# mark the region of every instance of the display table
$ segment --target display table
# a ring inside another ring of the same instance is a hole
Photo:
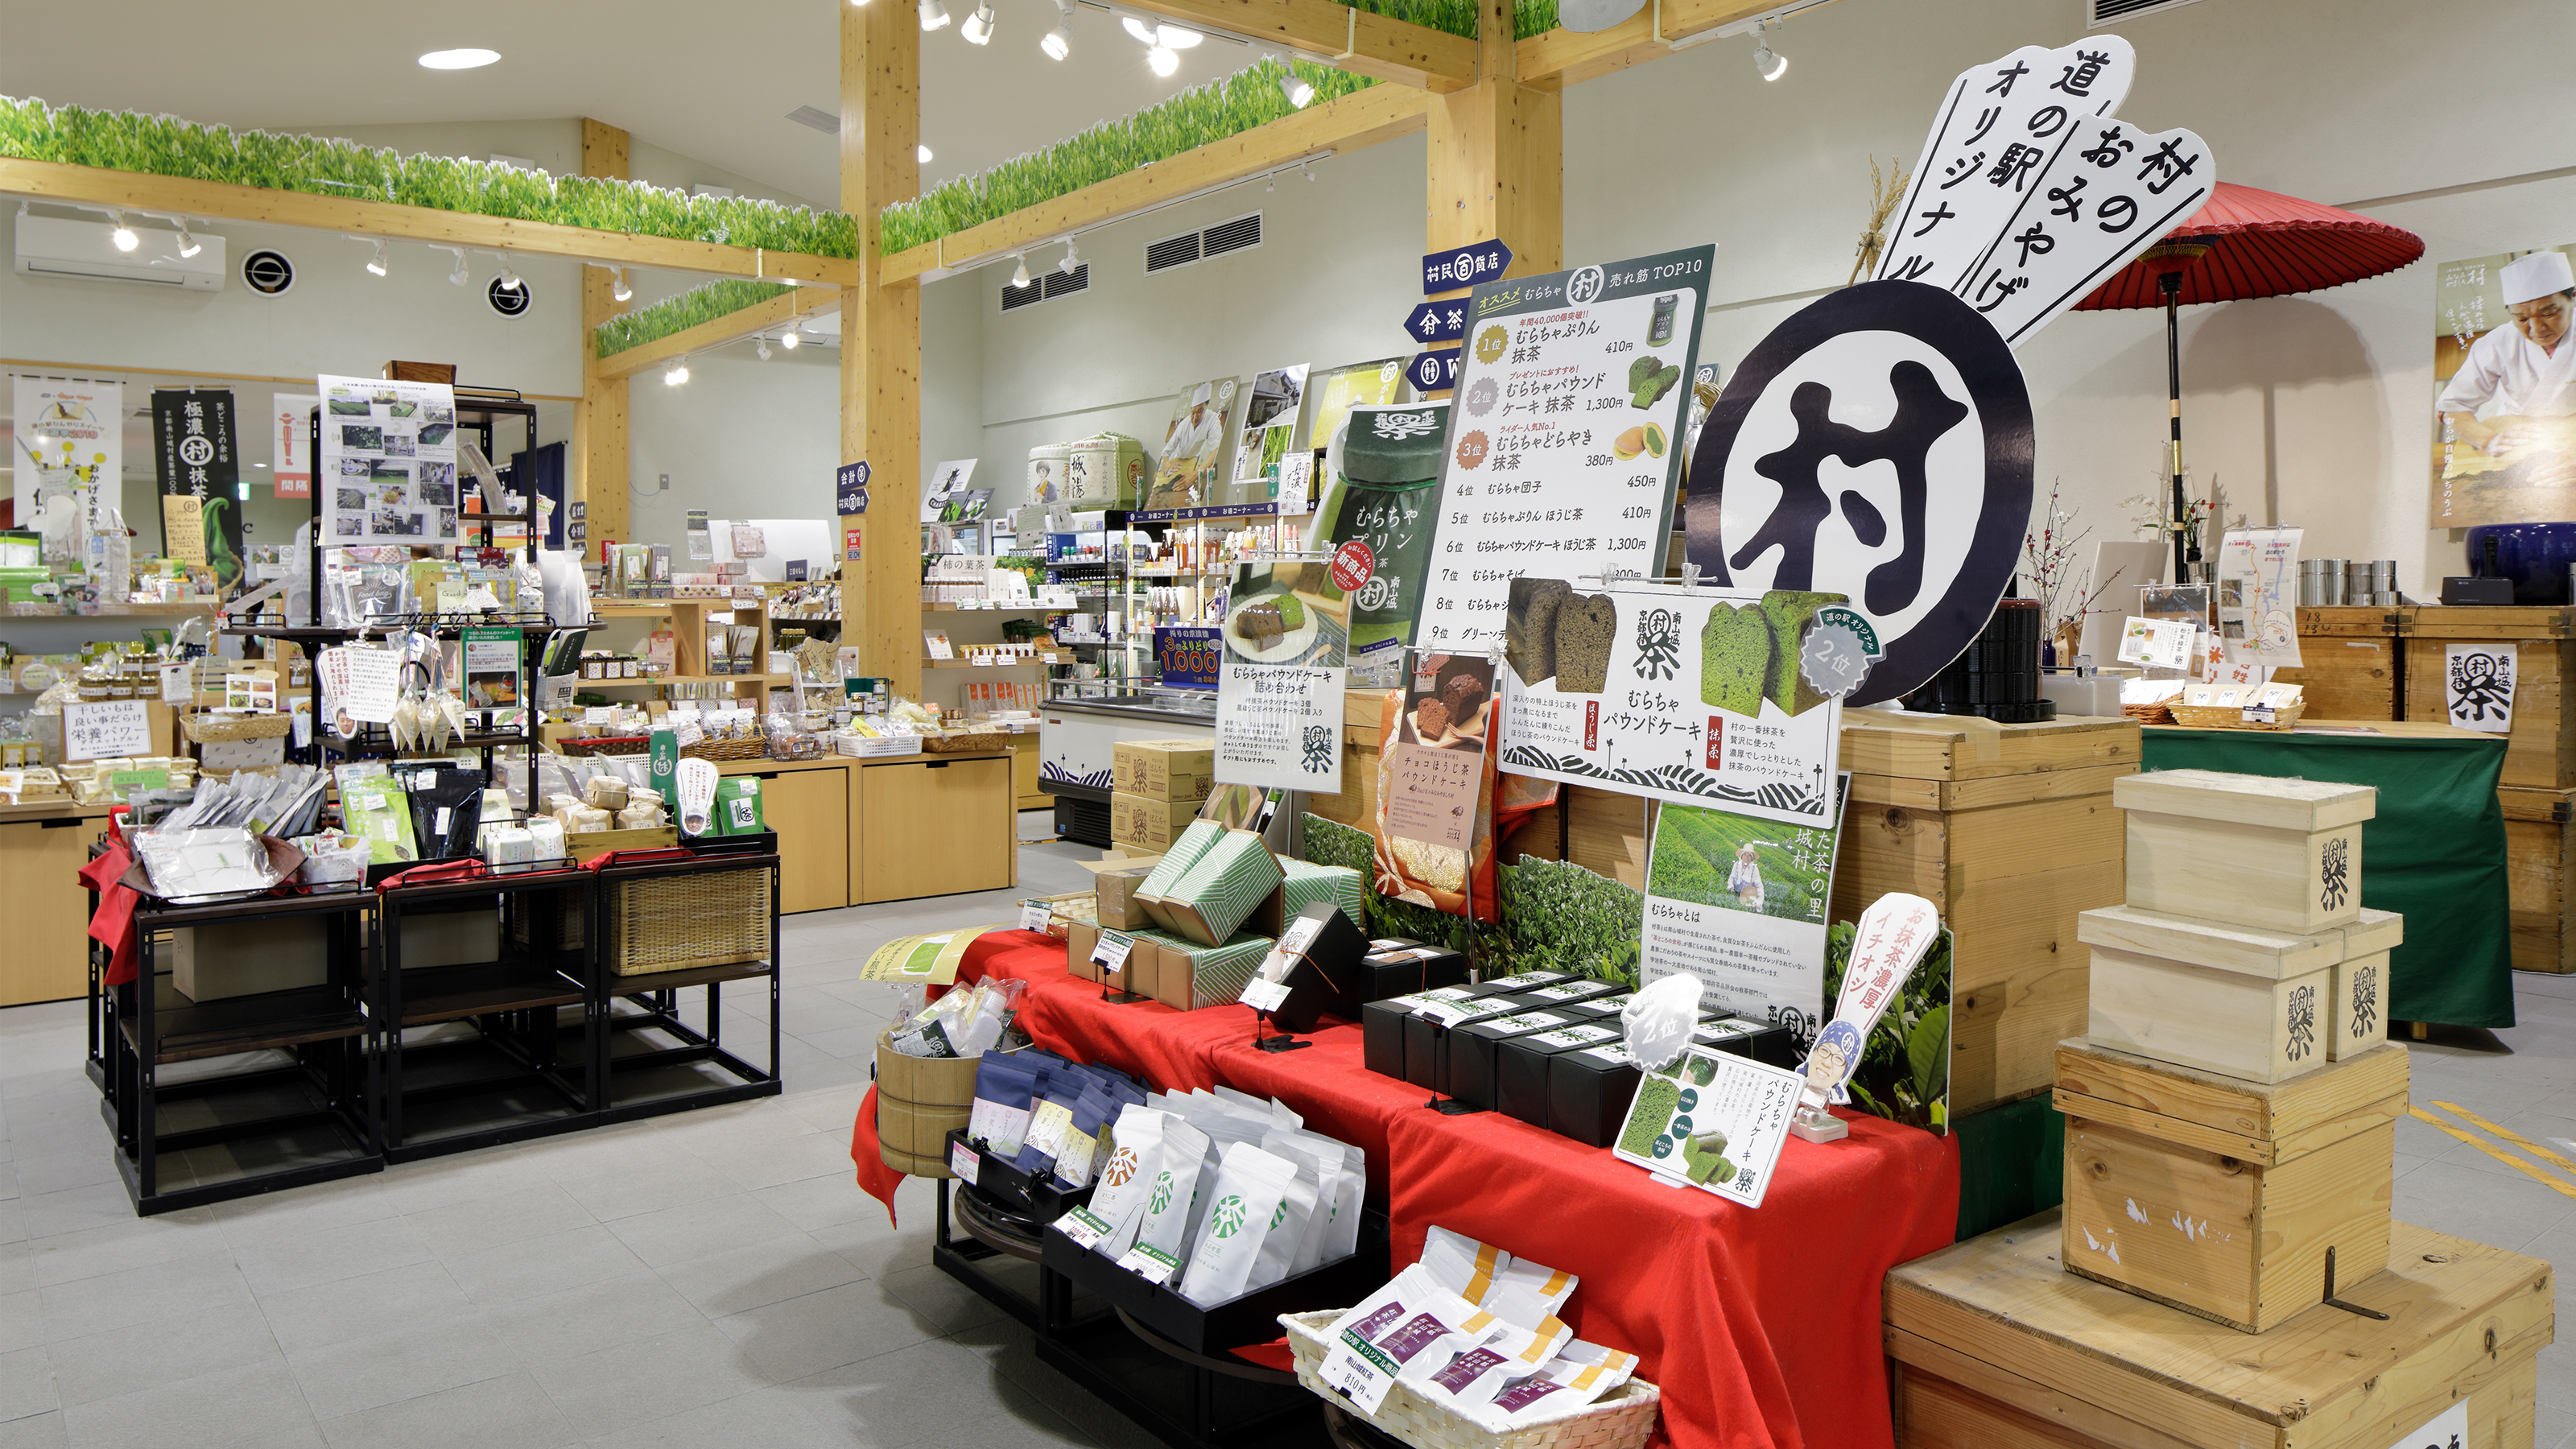
[[[2405,915],[2405,942],[2391,954],[2390,1017],[2395,1020],[2497,1028],[2515,1025],[2505,833],[2496,787],[2506,752],[2505,738],[2426,723],[2309,721],[2294,731],[2202,730],[2153,725],[2144,731],[2144,766],[2149,770],[2190,768],[2376,786],[2377,815],[2363,828],[2361,896],[2363,905]]]
[[[1116,1005],[1066,973],[1064,943],[1028,933],[992,932],[967,955],[960,978],[1015,977],[1030,983],[1019,1020],[1040,1045],[1078,1059],[1117,1066],[1166,1091],[1221,1084],[1284,1101],[1313,1128],[1366,1151],[1372,1200],[1388,1201],[1396,1266],[1417,1260],[1428,1227],[1438,1223],[1580,1276],[1565,1318],[1579,1336],[1640,1353],[1642,1374],[1665,1393],[1659,1445],[1855,1449],[1893,1443],[1879,1341],[1880,1283],[1888,1269],[1951,1242],[1958,1204],[1958,1156],[1951,1141],[1867,1117],[1853,1117],[1851,1138],[1831,1145],[1790,1142],[1763,1208],[1754,1212],[1695,1190],[1666,1187],[1610,1155],[1490,1112],[1450,1118],[1424,1109],[1422,1090],[1364,1070],[1359,1027],[1332,1023],[1308,1035],[1309,1049],[1275,1055],[1253,1049],[1254,1015],[1239,1005],[1181,1013],[1155,1003]]]
[[[0,910],[12,924],[11,949],[0,961],[0,1007],[81,997],[88,988],[86,941],[88,901],[74,879],[109,814],[108,805],[82,805],[66,800],[36,804],[0,806]]]
[[[762,758],[717,762],[720,775],[760,779],[764,822],[779,835],[783,868],[781,911],[788,914],[939,894],[1011,887],[1016,884],[1016,800],[1013,781],[1014,757],[1006,745],[979,752],[787,761]]]

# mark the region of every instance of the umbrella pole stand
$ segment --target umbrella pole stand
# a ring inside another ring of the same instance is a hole
[[[2161,272],[2157,281],[2163,297],[2167,331],[2170,445],[2169,470],[2171,479],[2173,540],[2173,583],[2178,586],[2190,582],[2187,571],[2185,522],[2188,506],[2183,475],[2178,330],[2178,301],[2182,278],[2178,269]]]

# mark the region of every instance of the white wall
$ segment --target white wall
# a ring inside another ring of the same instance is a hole
[[[1771,85],[1751,74],[1749,40],[1723,40],[1568,90],[1566,97],[1566,257],[1605,258],[1714,240],[1720,245],[1702,357],[1731,365],[1813,293],[1845,282],[1868,205],[1868,157],[1914,161],[1932,107],[1957,71],[2022,44],[2060,45],[2085,33],[2079,0],[1984,0],[1980,4],[1847,0],[1793,20],[1775,36],[1791,70]],[[2568,166],[2563,118],[2575,100],[2576,6],[2543,0],[2432,7],[2409,0],[2207,0],[2119,26],[2139,54],[2139,79],[2119,114],[2155,129],[2187,124],[2211,143],[2223,179],[2333,204],[2451,188]],[[2427,260],[2379,279],[2306,296],[2193,308],[2182,315],[2186,458],[2197,482],[2216,473],[2236,512],[2306,525],[2310,555],[2398,558],[2409,590],[2428,592],[2463,563],[2449,534],[2424,527],[2431,441],[2432,276],[2438,261],[2576,240],[2576,178],[2563,176],[2361,209],[2426,238]],[[2154,487],[2166,428],[2163,324],[2159,313],[2069,313],[2020,351],[2037,409],[2040,495],[2053,477],[2097,538],[2128,538],[2126,498]]]

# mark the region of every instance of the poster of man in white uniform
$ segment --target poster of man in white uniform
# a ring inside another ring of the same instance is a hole
[[[2576,300],[2576,269],[2566,247],[2444,263],[2437,274],[2436,431],[2430,524],[2437,527],[2576,519]]]

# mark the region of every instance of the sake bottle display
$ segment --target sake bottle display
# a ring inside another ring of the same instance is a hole
[[[1421,604],[1436,530],[1437,482],[1448,417],[1447,401],[1401,406],[1354,407],[1328,461],[1329,480],[1313,525],[1311,548],[1333,553],[1336,580],[1351,593],[1350,660],[1355,685],[1393,686],[1397,681],[1402,654]]]

